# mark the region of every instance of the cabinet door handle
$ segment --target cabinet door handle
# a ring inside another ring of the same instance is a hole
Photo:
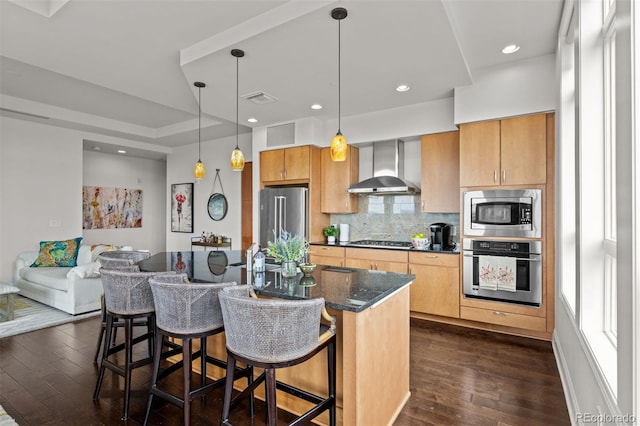
[[[503,175],[502,180],[503,183],[506,183],[506,169],[503,169],[502,174]]]
[[[495,170],[494,169],[493,178],[494,183],[497,182],[497,171]]]
[[[507,316],[507,313],[498,311],[496,311],[492,312],[496,315],[505,316]]]

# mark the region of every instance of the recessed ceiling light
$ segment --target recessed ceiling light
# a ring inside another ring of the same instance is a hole
[[[314,110],[319,110],[323,108],[323,106],[319,104],[312,104],[310,108]]]
[[[405,92],[409,90],[410,90],[410,86],[406,84],[401,84],[397,86],[395,90],[398,92]]]
[[[251,123],[256,123],[258,120],[256,118],[252,117],[250,118],[248,118],[247,121]]]
[[[117,152],[121,154],[125,154],[127,152],[124,150],[118,150]]]
[[[520,46],[515,44],[505,46],[502,50],[502,53],[505,54],[509,54],[517,52],[520,48]]]
[[[99,146],[95,146],[92,148],[96,151],[100,151],[101,148]]]

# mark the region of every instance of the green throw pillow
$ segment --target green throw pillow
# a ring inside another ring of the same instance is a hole
[[[77,257],[82,237],[63,241],[40,241],[40,250],[37,259],[29,266],[34,267],[75,267],[77,264]]]

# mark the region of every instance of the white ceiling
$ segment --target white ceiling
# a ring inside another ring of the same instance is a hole
[[[554,53],[563,0],[344,0],[239,1],[143,0],[0,0],[0,86],[2,115],[40,121],[141,142],[143,147],[170,153],[170,148],[197,142],[197,80],[208,84],[202,91],[202,140],[235,135],[236,93],[236,59],[229,54],[232,48],[244,49],[247,55],[239,60],[239,95],[263,91],[280,99],[274,103],[259,106],[240,98],[239,114],[242,130],[312,116],[324,119],[337,118],[338,24],[329,14],[334,7],[346,7],[349,16],[341,22],[342,70],[342,117],[450,97],[455,87],[471,85],[475,74],[483,68]],[[520,52],[503,56],[500,49],[510,43],[520,44]],[[400,94],[394,90],[399,83],[410,84],[411,90]],[[325,106],[320,112],[309,109],[313,102]],[[7,110],[36,114],[49,119],[24,115]],[[257,124],[247,123],[247,117],[257,117]]]

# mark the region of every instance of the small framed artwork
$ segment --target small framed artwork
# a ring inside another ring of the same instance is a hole
[[[193,233],[193,183],[183,183],[179,184],[171,184],[171,231],[176,232]]]

